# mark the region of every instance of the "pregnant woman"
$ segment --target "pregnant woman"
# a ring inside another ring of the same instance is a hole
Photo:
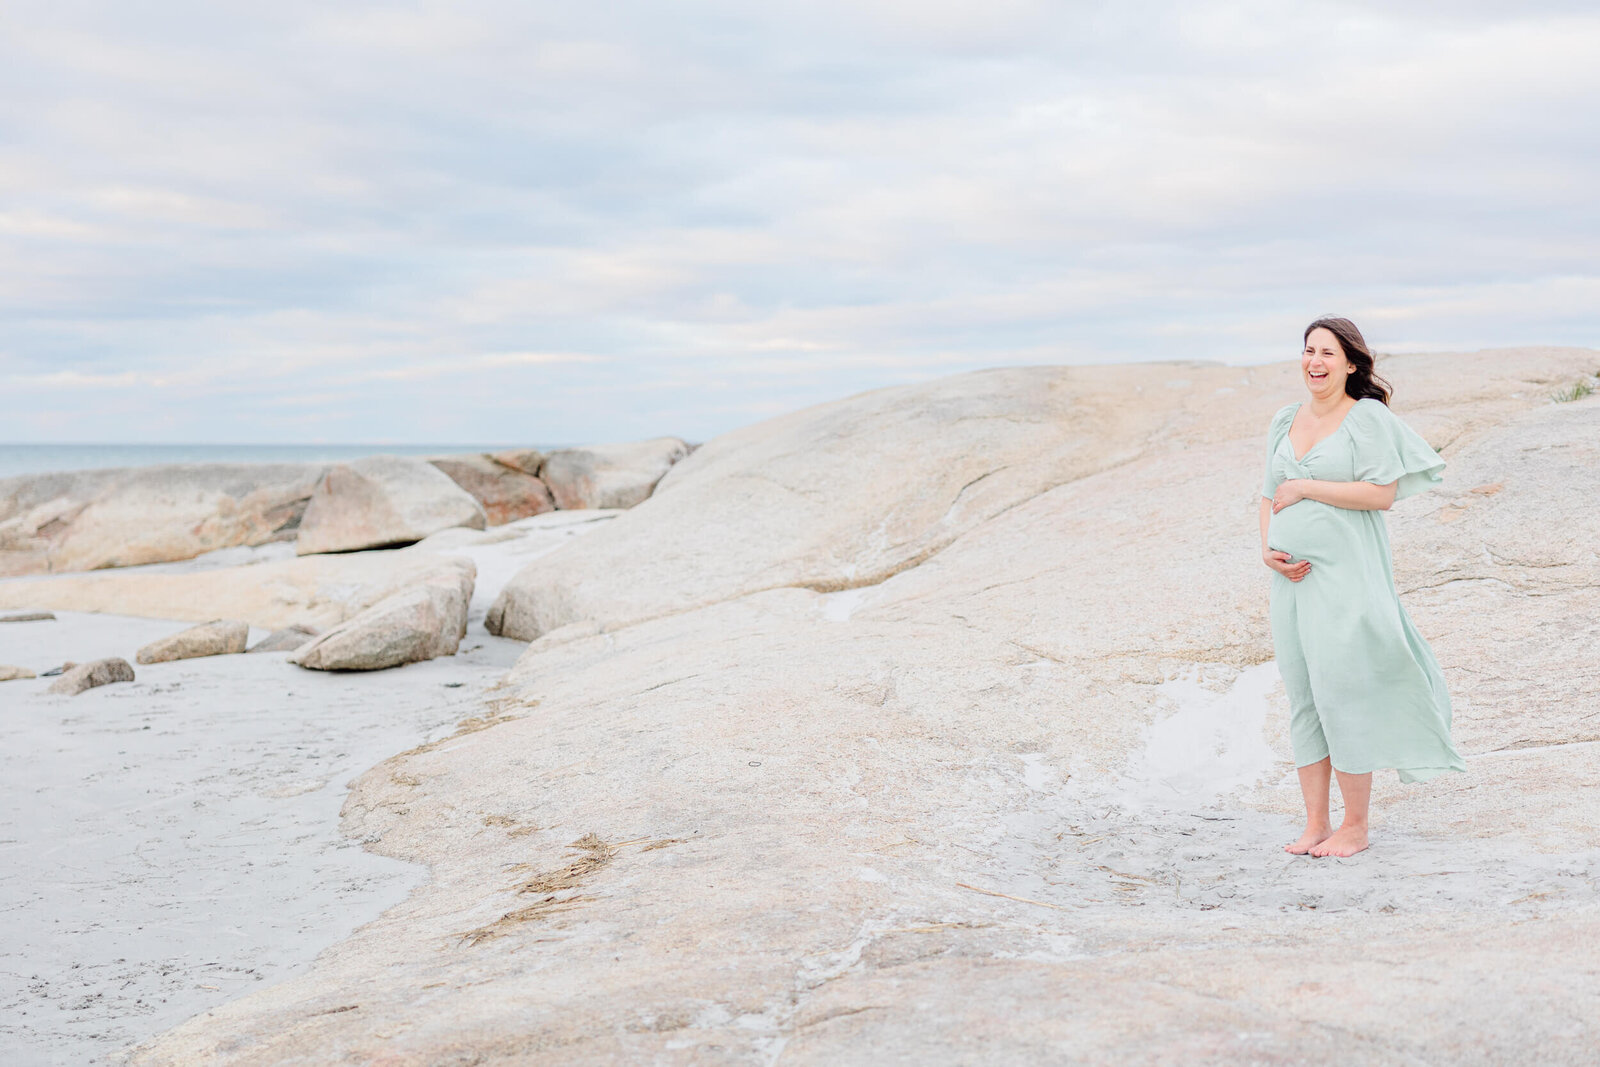
[[[1315,856],[1350,856],[1366,848],[1372,771],[1395,768],[1402,782],[1423,781],[1445,771],[1466,769],[1451,740],[1451,704],[1437,660],[1400,603],[1393,581],[1384,512],[1393,502],[1439,483],[1445,463],[1421,437],[1388,409],[1389,384],[1375,374],[1373,359],[1359,330],[1346,318],[1322,318],[1307,327],[1300,364],[1309,399],[1283,407],[1271,422],[1260,514],[1263,560],[1271,570],[1270,615],[1276,658],[1289,697],[1291,742],[1307,813],[1305,833],[1285,850]],[[1341,826],[1334,831],[1329,815],[1330,772],[1337,774],[1345,811]]]

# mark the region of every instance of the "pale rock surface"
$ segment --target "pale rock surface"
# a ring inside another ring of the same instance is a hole
[[[135,680],[135,674],[131,665],[124,659],[113,657],[70,666],[49,686],[47,693],[75,696],[89,689],[120,682],[131,682]]]
[[[555,503],[548,488],[538,477],[488,454],[466,454],[431,458],[430,462],[476,499],[483,508],[488,526],[497,526],[553,510]],[[521,460],[521,454],[511,453],[511,457]]]
[[[631,508],[649,497],[657,484],[673,465],[690,454],[690,445],[678,438],[664,437],[639,442],[593,445],[580,448],[553,451],[544,457],[539,475],[552,493],[557,507],[565,509],[602,508]]]
[[[1459,718],[1455,734],[1466,750],[1511,752],[1548,745],[1600,744],[1600,715],[1585,685],[1600,660],[1600,414],[1599,396],[1581,401],[1544,405],[1464,442],[1447,457],[1446,484],[1426,495],[1425,507],[1398,507],[1390,518],[1391,537],[1405,546],[1396,559],[1396,584],[1424,635],[1450,635],[1456,653],[1440,662],[1455,671],[1451,690],[1468,694],[1472,712]],[[1599,746],[1590,753],[1600,768]]]
[[[442,471],[423,459],[380,454],[331,467],[316,487],[300,524],[295,550],[301,555],[369,549],[412,543],[443,529],[459,526],[482,529],[487,525],[483,506]]]
[[[0,607],[40,607],[195,622],[221,615],[271,630],[297,624],[323,630],[349,618],[396,591],[420,581],[440,566],[439,555],[429,549],[411,548],[307,556],[234,567],[174,572],[159,567],[0,581]]]
[[[1297,361],[1279,365],[1235,368],[1201,363],[999,369],[871,392],[741,428],[705,444],[669,470],[652,496],[570,554],[561,551],[531,565],[508,584],[489,616],[490,631],[525,640],[582,618],[619,626],[768,588],[793,586],[824,592],[869,586],[935,555],[968,529],[1048,490],[1147,456],[1170,456],[1176,468],[1189,448],[1225,441],[1258,444],[1275,409],[1302,394]],[[1379,364],[1413,367],[1396,406],[1438,445],[1455,442],[1529,405],[1546,402],[1550,389],[1592,369],[1593,351],[1581,349],[1528,349],[1463,355],[1398,357]],[[637,547],[648,537],[649,550],[641,560]]]
[[[297,624],[275,630],[246,650],[250,653],[286,652],[297,649],[317,636],[318,632],[312,627]]]
[[[304,668],[319,670],[377,670],[454,654],[465,634],[476,571],[471,561],[461,557],[441,557],[438,567],[422,579],[390,595],[293,652],[288,660]]]
[[[33,670],[22,667],[6,665],[0,665],[0,681],[22,680],[35,678],[36,674]]]
[[[142,665],[208,656],[244,653],[248,641],[249,625],[244,622],[229,620],[214,620],[207,623],[197,625],[147,644],[138,650],[136,661]]]
[[[345,808],[346,829],[384,854],[429,864],[431,882],[293,979],[202,1015],[138,1050],[132,1062],[637,1063],[1508,1063],[1587,1063],[1600,1039],[1592,945],[1600,936],[1600,766],[1592,714],[1600,702],[1595,492],[1600,398],[1552,406],[1547,393],[1600,364],[1591,349],[1387,358],[1401,416],[1445,440],[1446,489],[1400,502],[1389,517],[1402,594],[1444,667],[1470,772],[1404,788],[1378,775],[1374,848],[1346,862],[1286,856],[1300,807],[1271,653],[1257,519],[1266,427],[1275,408],[1302,395],[1295,366],[1235,368],[1182,364],[978,374],[855,398],[718,437],[674,470],[649,500],[529,566],[554,604],[502,689],[458,736],[395,756],[360,778]]]
[[[60,472],[0,479],[0,577],[118,567],[190,558],[212,550],[239,545],[256,545],[294,537],[303,513],[325,467],[317,464],[181,464],[150,467]]]

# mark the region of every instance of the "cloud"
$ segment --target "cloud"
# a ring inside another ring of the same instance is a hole
[[[840,0],[555,5],[494,0],[413,6],[172,2],[135,8],[93,1],[10,5],[0,61],[0,390],[50,416],[6,432],[61,438],[261,439],[276,434],[342,439],[572,440],[679,433],[700,439],[762,414],[893,382],[999,364],[1177,358],[1288,359],[1305,319],[1330,309],[1353,315],[1380,349],[1597,342],[1594,187],[1600,175],[1600,17],[1579,3],[1085,3]]]
[[[133,372],[126,372],[111,374],[89,374],[73,370],[66,370],[43,374],[13,376],[6,384],[14,389],[45,388],[67,392],[83,389],[125,388],[138,384],[162,385],[158,380],[148,380]]]
[[[376,368],[336,379],[334,384],[353,385],[378,381],[411,381],[469,374],[475,371],[523,367],[535,367],[560,364],[599,363],[609,362],[608,357],[584,353],[553,353],[521,352],[466,355],[447,361],[380,369]]]

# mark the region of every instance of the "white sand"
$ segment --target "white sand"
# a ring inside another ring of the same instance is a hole
[[[486,635],[481,618],[500,586],[523,562],[599,525],[598,514],[558,513],[480,534],[450,551],[471,556],[480,569],[468,634],[459,655],[367,675],[302,671],[277,654],[234,655],[136,666],[137,680],[68,697],[48,695],[49,678],[0,683],[0,1042],[10,1065],[91,1063],[250,989],[300,971],[322,950],[401,900],[426,876],[421,868],[372,854],[340,832],[339,815],[349,779],[396,752],[452,731],[457,721],[480,712],[480,694],[499,679],[526,645]],[[59,612],[57,621],[0,624],[0,660],[42,671],[62,661],[133,655],[142,644],[187,627],[187,623]],[[283,553],[283,545],[158,566],[172,571],[244,564]]]

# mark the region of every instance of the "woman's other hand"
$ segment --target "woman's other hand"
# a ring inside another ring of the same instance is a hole
[[[1310,560],[1301,560],[1293,562],[1290,554],[1279,551],[1269,551],[1264,554],[1263,559],[1267,566],[1294,582],[1300,582],[1309,572]]]
[[[1274,514],[1287,507],[1306,498],[1299,479],[1284,480],[1277,488],[1272,503],[1272,510]]]

